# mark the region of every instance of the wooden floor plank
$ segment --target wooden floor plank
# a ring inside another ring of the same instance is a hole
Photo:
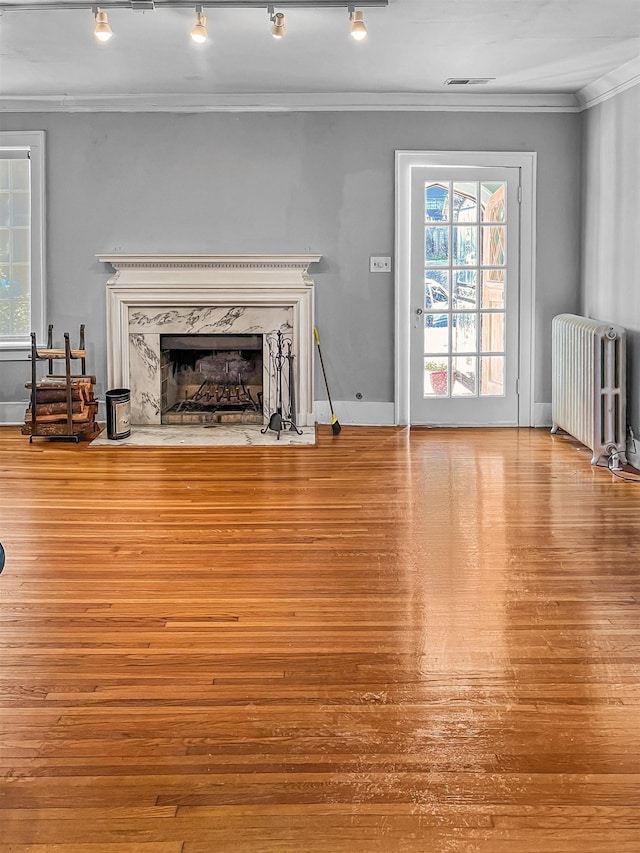
[[[26,441],[14,427],[0,427],[0,536],[8,555],[0,583],[0,853],[351,853],[355,851],[461,853],[637,853],[640,849],[640,591],[637,487],[589,465],[589,455],[570,439],[537,430],[409,430],[392,428],[319,428],[317,446],[240,448],[101,448]]]

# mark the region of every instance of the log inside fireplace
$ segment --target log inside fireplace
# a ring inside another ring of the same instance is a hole
[[[161,364],[161,423],[169,424],[263,423],[263,336],[258,334],[179,334],[160,336]]]

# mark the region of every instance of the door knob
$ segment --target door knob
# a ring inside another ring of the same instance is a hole
[[[417,308],[416,310],[416,314],[419,316],[423,314],[424,313],[422,308]]]

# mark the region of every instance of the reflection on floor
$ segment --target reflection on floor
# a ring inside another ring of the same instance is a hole
[[[109,439],[105,430],[91,443],[90,447],[107,446],[113,447],[132,446],[272,446],[315,445],[315,427],[304,427],[302,435],[286,430],[281,431],[279,440],[276,432],[269,430],[263,436],[260,425],[171,426],[167,425],[133,426],[129,438],[116,440]]]

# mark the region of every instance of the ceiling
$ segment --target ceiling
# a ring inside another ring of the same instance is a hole
[[[148,100],[152,95],[190,103],[226,96],[235,104],[277,102],[294,93],[298,103],[335,105],[392,101],[397,105],[416,103],[426,94],[444,98],[463,91],[466,98],[506,96],[571,96],[628,62],[633,67],[640,53],[640,0],[390,0],[388,7],[364,9],[369,37],[359,44],[349,38],[347,8],[303,8],[286,10],[288,35],[280,41],[270,38],[267,9],[206,9],[210,41],[196,46],[189,37],[196,7],[159,9],[143,12],[117,8],[108,12],[114,38],[102,45],[93,38],[93,17],[90,9],[20,11],[21,0],[0,0],[5,9],[0,19],[0,97],[2,107],[30,99],[93,99]],[[487,86],[447,88],[443,83],[447,77],[495,77]]]

